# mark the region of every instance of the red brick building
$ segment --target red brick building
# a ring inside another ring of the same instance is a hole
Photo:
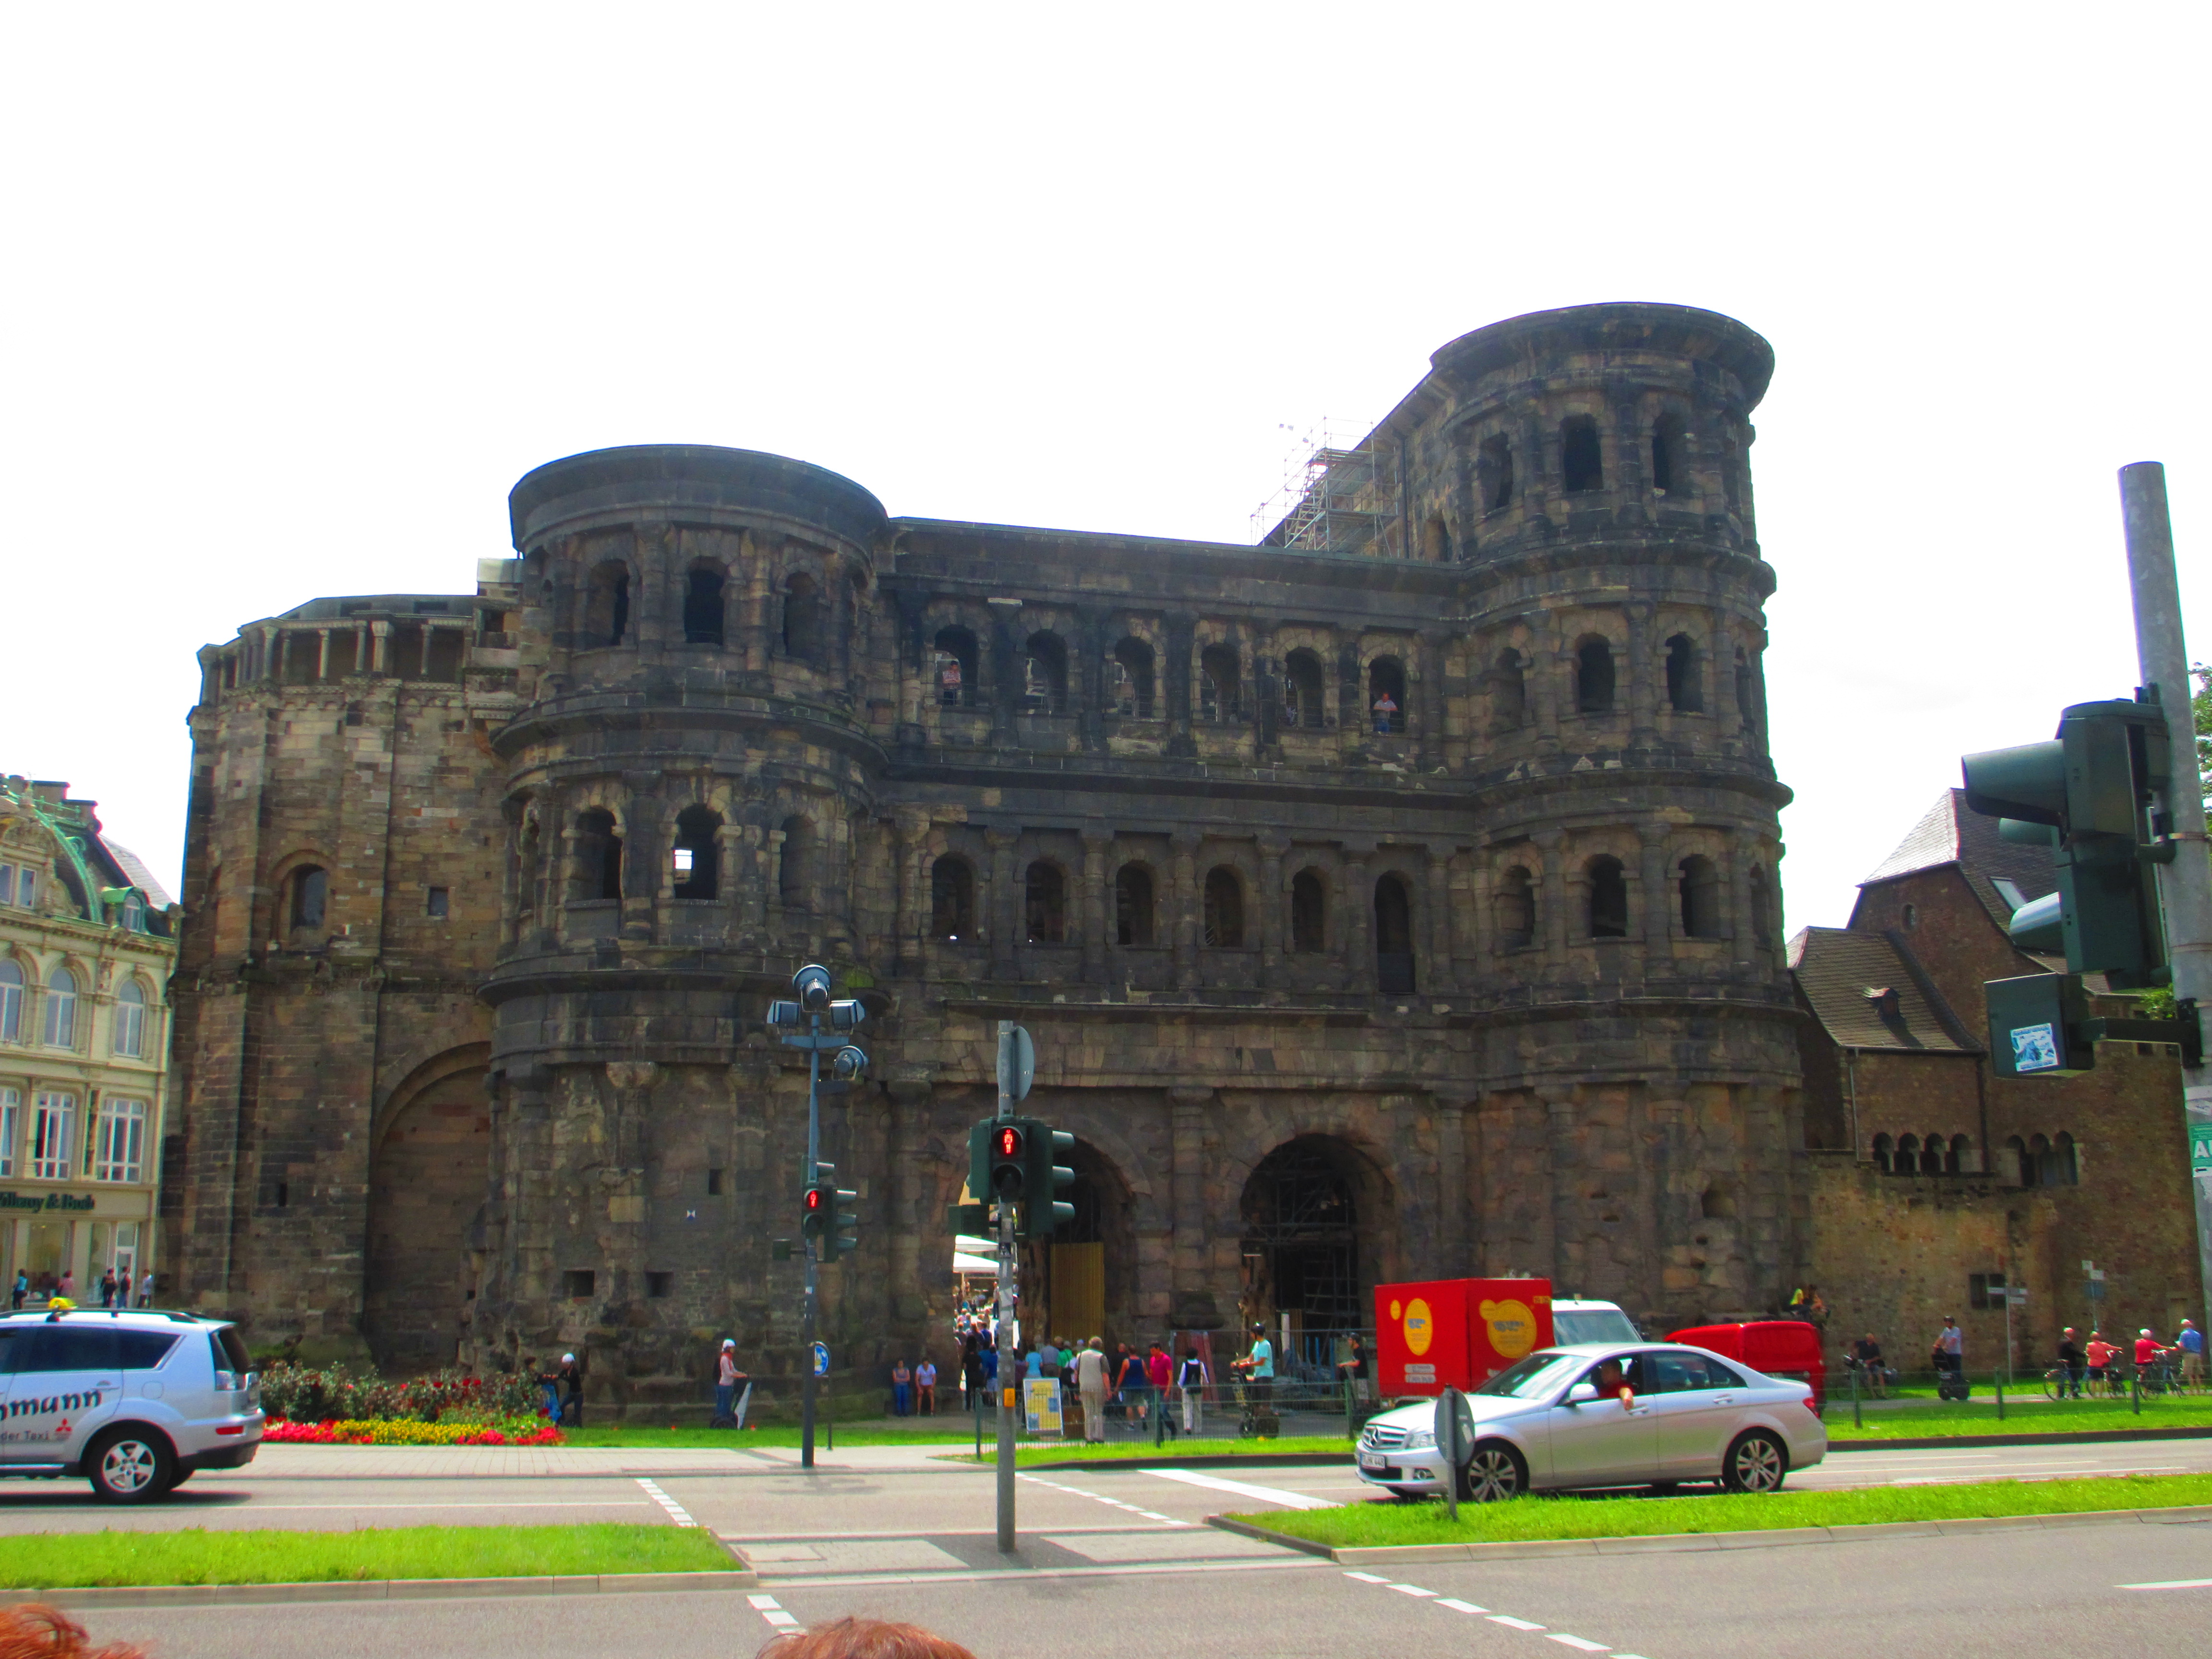
[[[1957,1314],[1966,1332],[1969,1370],[1984,1373],[2003,1364],[2005,1312],[1987,1290],[1991,1275],[2030,1291],[2012,1320],[2014,1368],[2038,1372],[2051,1362],[2062,1326],[2101,1322],[2108,1335],[2149,1326],[2168,1340],[2184,1316],[2203,1320],[2178,1049],[2164,1044],[2100,1042],[2094,1073],[2062,1080],[1999,1078],[1987,1055],[1984,981],[2064,968],[2015,949],[2004,931],[2014,908],[2055,887],[2047,853],[1998,841],[1996,821],[1967,812],[1959,790],[1949,790],[1864,883],[1846,928],[1805,928],[1790,941],[1788,958],[1806,1021],[1802,1036],[1810,1199],[1809,1273],[1829,1306],[1831,1346],[1872,1329],[1896,1363],[1920,1364],[1945,1314]],[[2099,995],[2095,1012],[2132,1013],[2133,999]],[[2085,1261],[2104,1273],[2104,1301],[2093,1304]]]

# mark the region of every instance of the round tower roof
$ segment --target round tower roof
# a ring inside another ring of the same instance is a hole
[[[772,514],[816,525],[858,543],[867,543],[886,520],[885,510],[870,492],[842,476],[809,463],[761,452],[697,445],[636,445],[586,452],[546,463],[525,475],[510,491],[510,520],[514,545],[520,551],[562,520],[635,507],[713,509]]]
[[[1743,387],[1747,407],[1757,404],[1765,391],[1774,367],[1774,350],[1765,338],[1733,318],[1697,307],[1653,302],[1606,302],[1533,313],[1487,325],[1452,340],[1431,356],[1433,368],[1472,380],[1547,350],[1615,351],[1636,349],[1712,362],[1735,374]]]

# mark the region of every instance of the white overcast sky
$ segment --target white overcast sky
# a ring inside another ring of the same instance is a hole
[[[1765,553],[1778,574],[1768,663],[1777,765],[1797,800],[1784,815],[1789,926],[1842,923],[1855,885],[1955,775],[1960,752],[2048,736],[2063,702],[2128,693],[2136,680],[2114,470],[2139,459],[2168,463],[2193,640],[2211,657],[2206,313],[2203,7],[1776,6],[14,6],[0,16],[0,481],[6,503],[0,769],[70,780],[167,881],[180,866],[196,647],[318,594],[470,591],[477,559],[506,553],[505,492],[532,465],[583,448],[648,441],[734,444],[805,458],[858,479],[896,513],[1245,541],[1254,504],[1279,481],[1292,428],[1387,411],[1455,335],[1525,311],[1608,299],[1683,301],[1732,313],[1771,339],[1779,359],[1753,457]]]

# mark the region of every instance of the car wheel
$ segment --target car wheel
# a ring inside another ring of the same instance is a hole
[[[118,1503],[147,1502],[167,1491],[174,1478],[173,1456],[165,1439],[156,1433],[129,1428],[111,1431],[96,1441],[85,1457],[84,1468],[96,1498]]]
[[[1731,1492],[1771,1493],[1782,1488],[1788,1468],[1787,1452],[1775,1437],[1761,1431],[1741,1434],[1729,1447],[1723,1464],[1723,1486]]]
[[[1462,1498],[1467,1501],[1487,1503],[1509,1499],[1522,1494],[1528,1488],[1528,1472],[1522,1456],[1509,1444],[1499,1440],[1479,1443],[1460,1480]]]

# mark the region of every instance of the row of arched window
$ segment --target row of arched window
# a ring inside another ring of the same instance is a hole
[[[789,574],[776,597],[774,623],[777,646],[785,656],[820,665],[824,659],[828,634],[827,602],[818,581],[805,572]],[[631,574],[629,565],[617,559],[595,567],[588,580],[578,646],[582,649],[613,648],[630,641],[632,623]],[[727,577],[720,567],[700,563],[686,571],[682,601],[682,638],[686,644],[722,647],[726,644]]]
[[[17,959],[0,959],[0,1042],[40,1043],[47,1048],[76,1051],[82,1036],[80,1006],[83,994],[78,975],[68,966],[57,966],[46,978],[43,986],[27,975]],[[110,1036],[110,1053],[118,1058],[145,1058],[149,998],[146,988],[135,977],[125,980],[117,991]],[[42,1010],[34,1025],[26,1025],[26,1002],[31,993],[42,993]]]
[[[668,854],[669,894],[682,901],[714,901],[720,897],[721,814],[696,803],[678,812]],[[612,811],[595,807],[579,814],[575,825],[568,896],[570,902],[620,899],[623,890],[626,849]],[[807,908],[812,904],[819,835],[811,820],[795,814],[784,819],[772,844],[776,849],[775,890],[778,902],[788,908]]]
[[[1978,1159],[1970,1138],[1963,1133],[1948,1136],[1880,1133],[1872,1138],[1871,1154],[1881,1172],[1903,1176],[1978,1173]],[[2054,1138],[2038,1133],[2029,1137],[2010,1136],[2002,1146],[1998,1173],[2010,1185],[2025,1188],[2072,1186],[2079,1183],[2079,1159],[2076,1144],[2069,1133],[2062,1132]]]
[[[1650,483],[1656,495],[1668,497],[1687,494],[1694,488],[1693,435],[1686,417],[1670,410],[1658,414],[1649,430]],[[1604,449],[1596,416],[1578,412],[1564,416],[1557,429],[1563,490],[1569,495],[1598,492],[1606,487]],[[1484,438],[1477,447],[1475,463],[1479,494],[1484,513],[1498,512],[1514,504],[1519,485],[1515,447],[1509,434],[1497,433]],[[1741,484],[1733,437],[1724,440],[1721,472],[1724,497],[1731,507],[1738,504]]]

